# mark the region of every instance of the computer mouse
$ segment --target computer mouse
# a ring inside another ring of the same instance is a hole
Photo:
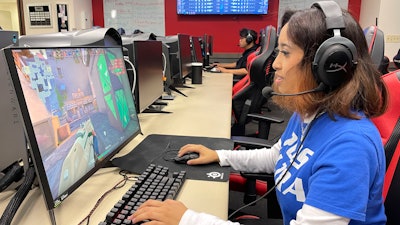
[[[210,71],[210,72],[219,73],[220,71],[217,67],[213,67]]]
[[[179,157],[178,156],[174,158],[174,161],[177,163],[186,164],[188,160],[195,159],[199,157],[199,154],[195,152],[189,152],[191,153],[187,153]]]

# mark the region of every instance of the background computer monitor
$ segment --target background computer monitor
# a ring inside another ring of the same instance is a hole
[[[121,46],[122,44],[121,37],[117,30],[113,28],[94,28],[90,29],[80,30],[75,31],[40,34],[29,35],[21,36],[19,40],[19,46],[32,47],[57,47],[80,46]]]
[[[125,60],[129,62],[127,65],[131,63],[133,68],[128,70],[128,74],[129,80],[135,100],[136,108],[138,112],[149,112],[153,109],[152,105],[157,99],[161,97],[164,91],[164,69],[165,63],[163,55],[163,45],[161,41],[143,39],[134,35],[122,35],[122,40]]]
[[[11,78],[19,104],[19,108],[35,169],[45,200],[48,209],[51,210],[58,205],[97,170],[104,166],[106,162],[140,132],[140,127],[126,71],[121,47],[71,47],[49,48],[14,48],[4,49],[4,53]]]
[[[184,80],[185,78],[190,76],[191,74],[192,60],[191,45],[190,40],[190,35],[186,34],[178,34],[178,52],[177,56],[178,58],[179,74],[175,75],[174,78],[178,84],[186,82]]]
[[[199,62],[203,63],[203,59],[202,42],[202,38],[197,36],[191,36],[191,40],[192,54],[192,61],[195,62]]]
[[[192,58],[191,41],[190,35],[184,34],[176,34],[178,35],[165,36],[163,37],[158,35],[157,40],[159,40],[167,47],[163,47],[163,51],[164,55],[168,55],[169,60],[166,62],[170,64],[165,68],[170,69],[165,72],[167,83],[170,89],[177,91],[181,94],[184,94],[175,88],[178,87],[182,87],[185,82],[186,77],[190,76],[191,72]]]
[[[164,64],[165,65],[164,70],[164,76],[165,74],[167,88],[169,87],[173,87],[174,83],[173,77],[175,77],[179,72],[179,64],[177,55],[178,53],[178,35],[171,35],[169,36],[158,36],[157,39],[163,43],[163,47],[162,49],[165,56],[165,60],[166,60]]]
[[[204,65],[207,66],[209,65],[209,60],[211,55],[212,57],[213,53],[213,36],[208,34],[204,34],[203,39],[203,47],[204,61]]]
[[[127,50],[129,59],[133,64],[135,68],[135,77],[131,78],[136,82],[131,82],[138,112],[155,112],[152,104],[161,97],[164,91],[163,70],[163,66],[162,45],[161,41],[149,40],[140,40],[124,39],[124,46]]]

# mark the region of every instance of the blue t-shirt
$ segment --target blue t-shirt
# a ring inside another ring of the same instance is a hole
[[[284,218],[284,224],[288,224],[291,220],[296,218],[296,213],[304,203],[320,209],[343,217],[350,218],[350,224],[385,224],[386,220],[383,203],[382,190],[386,166],[383,147],[379,133],[373,123],[362,114],[362,119],[354,120],[337,116],[334,121],[325,113],[321,115],[311,123],[311,128],[302,143],[302,147],[298,150],[302,134],[306,133],[307,124],[304,124],[296,112],[291,118],[286,129],[281,138],[282,147],[280,151],[280,155],[275,168],[275,182],[281,181],[277,187],[277,194]],[[298,151],[296,159],[291,167],[290,163],[295,156]],[[287,170],[290,166],[283,180],[280,179]]]

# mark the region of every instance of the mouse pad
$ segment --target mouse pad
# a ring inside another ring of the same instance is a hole
[[[212,149],[233,149],[233,141],[229,139],[221,138],[186,136],[168,135],[152,134],[147,137],[129,153],[121,157],[116,158],[111,161],[113,165],[136,174],[141,174],[147,167],[150,163],[169,167],[170,173],[183,170],[187,171],[187,179],[214,181],[224,182],[229,180],[230,167],[222,167],[217,163],[202,165],[191,166],[184,164],[179,164],[174,162],[173,159],[176,155],[179,149],[186,144],[201,144]]]

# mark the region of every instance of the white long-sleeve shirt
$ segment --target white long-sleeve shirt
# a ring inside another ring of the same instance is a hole
[[[238,151],[224,150],[218,150],[217,153],[219,157],[221,166],[230,166],[236,170],[250,172],[258,172],[273,173],[276,162],[279,156],[280,142],[278,142],[270,149],[262,148],[264,149]],[[350,222],[348,218],[341,217],[308,205],[304,205],[302,209],[298,211],[296,220],[291,220],[290,225],[319,225],[323,224],[338,225],[346,225]],[[209,214],[196,212],[192,210],[188,209],[183,216],[179,224],[180,225],[240,225],[240,223],[223,220],[215,216]]]

